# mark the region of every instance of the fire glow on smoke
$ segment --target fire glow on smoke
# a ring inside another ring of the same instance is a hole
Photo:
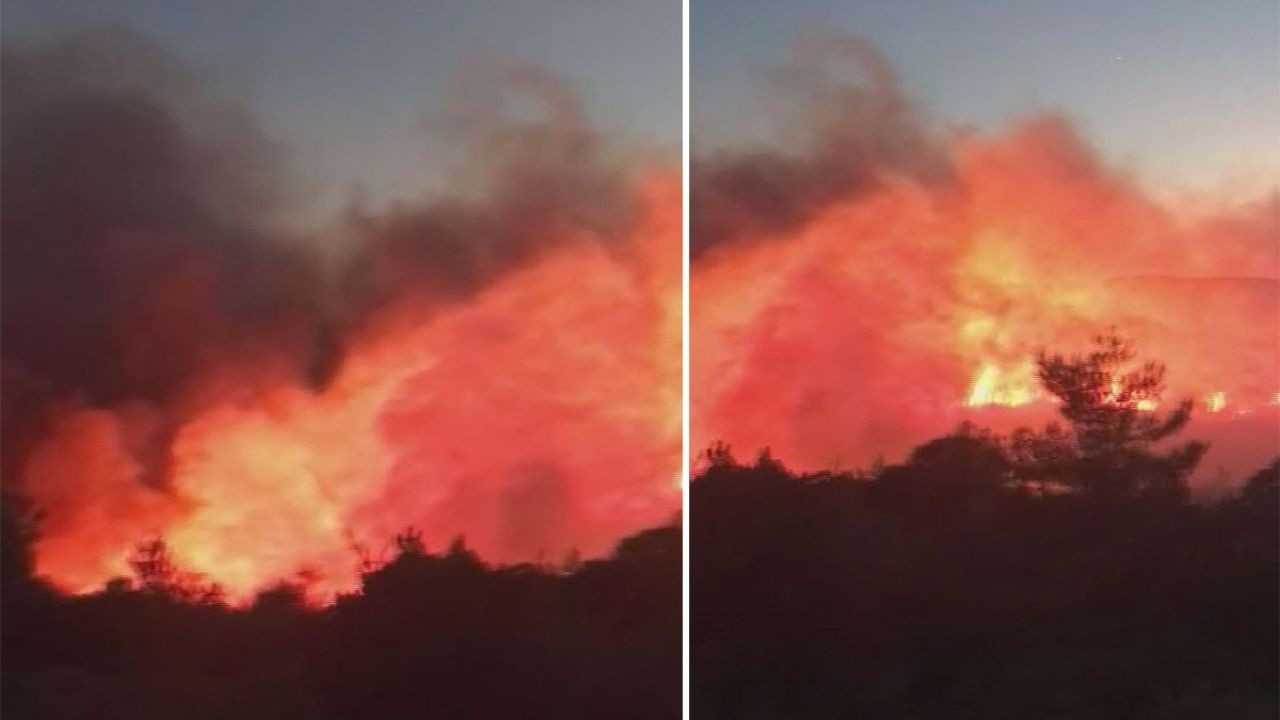
[[[52,508],[37,546],[37,570],[68,590],[86,591],[128,571],[126,556],[140,537],[163,535],[178,566],[218,582],[235,598],[305,570],[320,578],[319,591],[350,590],[357,579],[353,539],[375,548],[409,525],[421,529],[428,547],[440,548],[459,533],[484,557],[496,561],[557,560],[571,549],[598,556],[622,535],[663,521],[678,507],[679,423],[679,265],[669,252],[678,233],[678,187],[670,177],[651,178],[645,200],[646,220],[622,255],[574,249],[554,254],[503,279],[464,305],[440,312],[408,305],[391,308],[357,340],[337,376],[319,393],[290,381],[256,383],[242,395],[218,398],[180,423],[174,438],[168,488],[149,488],[130,450],[129,435],[148,419],[142,409],[86,409],[65,413],[32,452],[23,479],[39,504]]]
[[[619,536],[667,519],[679,502],[675,476],[680,453],[678,264],[667,257],[677,230],[678,186],[668,178],[654,178],[645,201],[651,220],[637,232],[631,258],[578,250],[557,253],[501,280],[462,307],[437,312],[396,306],[354,346],[337,376],[320,392],[289,382],[259,384],[244,396],[220,398],[182,422],[175,435],[169,488],[148,488],[128,447],[133,425],[148,420],[125,409],[84,409],[63,415],[32,452],[23,479],[39,503],[52,509],[37,547],[37,570],[68,590],[85,591],[128,571],[127,554],[139,537],[163,536],[179,566],[217,581],[235,598],[307,569],[321,578],[321,592],[353,588],[357,563],[351,539],[377,546],[410,524],[422,530],[428,547],[441,547],[459,532],[486,559],[501,561],[556,560],[572,548],[593,556],[606,551]]]
[[[1083,352],[1092,336],[1111,328],[1135,341],[1138,353],[1167,364],[1166,403],[1192,397],[1198,408],[1188,434],[1212,441],[1203,469],[1242,478],[1280,453],[1280,408],[1273,401],[1280,377],[1280,194],[1192,203],[1194,211],[1159,201],[1119,170],[1099,159],[1062,117],[1036,117],[991,134],[936,131],[900,90],[883,59],[862,41],[829,37],[799,46],[796,60],[783,74],[806,94],[786,108],[805,107],[807,132],[781,137],[777,152],[718,153],[695,162],[693,224],[692,310],[691,427],[695,449],[720,440],[748,453],[765,446],[798,469],[845,468],[891,458],[969,418],[998,429],[1053,420],[1054,406],[1042,395],[1034,372],[1035,352]],[[1145,399],[1145,410],[1158,410],[1160,402]]]
[[[464,164],[453,195],[352,212],[331,230],[345,242],[278,236],[267,219],[273,169],[262,166],[269,146],[243,118],[152,43],[107,32],[6,55],[4,66],[5,475],[42,515],[34,547],[36,572],[67,592],[92,592],[114,577],[130,575],[129,556],[143,541],[163,537],[177,568],[219,585],[234,603],[278,582],[305,578],[316,601],[358,587],[359,547],[377,557],[397,534],[412,526],[434,552],[458,536],[490,563],[559,562],[570,552],[600,557],[625,535],[668,521],[679,510],[681,332],[680,181],[665,165],[621,161],[607,151],[569,87],[537,68],[502,64],[461,74],[459,97],[443,104]]]

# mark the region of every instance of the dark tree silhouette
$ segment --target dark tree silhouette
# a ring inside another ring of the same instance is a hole
[[[567,717],[678,718],[681,699],[681,545],[679,528],[671,524],[622,541],[610,558],[578,562],[569,570],[531,566],[489,567],[458,538],[441,554],[431,554],[416,529],[410,527],[389,541],[396,554],[388,561],[375,560],[361,548],[354,561],[365,569],[361,588],[326,608],[310,606],[305,595],[308,573],[264,590],[247,608],[228,608],[201,579],[177,567],[161,537],[141,542],[130,559],[136,577],[114,581],[99,594],[66,598],[31,577],[28,551],[33,534],[20,501],[4,504],[4,611],[0,710],[5,718],[198,718],[254,718],[459,717],[486,718]]]
[[[1052,424],[1039,432],[1022,429],[1011,437],[1012,460],[1023,480],[1111,497],[1131,497],[1137,495],[1183,496],[1187,490],[1187,479],[1208,448],[1204,442],[1192,441],[1166,448],[1161,445],[1182,430],[1190,419],[1193,403],[1185,399],[1165,414],[1155,409],[1165,388],[1165,366],[1154,361],[1137,362],[1132,342],[1108,333],[1095,338],[1095,349],[1083,354],[1069,355],[1040,353],[1037,359],[1038,376],[1045,389],[1060,402],[1059,409],[1068,427]]]
[[[1191,410],[1185,402],[1166,414],[1136,404],[1159,397],[1164,371],[1157,363],[1134,365],[1130,344],[1104,336],[1094,352],[1080,356],[1041,355],[1039,372],[1047,390],[1060,399],[1065,425],[1001,437],[969,425],[919,446],[903,462],[850,473],[795,473],[767,452],[752,463],[739,463],[722,443],[705,452],[690,491],[692,711],[695,718],[985,718],[1135,719],[1272,718],[1280,708],[1277,608],[1280,604],[1280,460],[1246,481],[1235,495],[1211,502],[1188,496],[1185,481],[1204,445],[1170,443]]]
[[[182,601],[206,604],[220,604],[224,598],[220,585],[208,583],[198,574],[181,570],[173,560],[164,539],[158,536],[137,545],[127,561],[133,570],[140,590],[149,593],[167,596]]]

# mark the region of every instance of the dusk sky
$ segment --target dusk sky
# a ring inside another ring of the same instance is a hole
[[[863,34],[883,49],[900,73],[906,90],[944,123],[989,128],[1038,111],[1062,110],[1111,158],[1159,188],[1266,187],[1280,177],[1280,46],[1280,6],[1274,0],[1085,2],[1065,3],[907,1],[894,3],[815,0],[793,3],[728,0],[697,0],[691,3],[691,114],[697,152],[755,137],[767,121],[758,102],[760,74],[782,61],[797,34],[818,28]],[[410,196],[433,184],[431,137],[421,129],[422,112],[443,96],[461,61],[469,57],[497,57],[540,63],[579,84],[592,112],[616,139],[634,148],[675,154],[680,144],[680,9],[677,0],[447,3],[388,0],[364,4],[286,0],[265,5],[245,0],[192,4],[147,0],[69,0],[57,3],[14,0],[6,4],[5,40],[41,37],[88,24],[116,24],[144,32],[248,96],[267,130],[291,149],[295,168],[312,189],[311,203],[322,207],[340,202],[358,185],[374,201]]]
[[[694,153],[755,138],[764,125],[758,80],[762,73],[784,61],[790,44],[799,33],[817,29],[860,34],[880,46],[900,74],[905,91],[942,123],[990,129],[1039,111],[1063,111],[1109,160],[1133,171],[1155,190],[1247,188],[1253,190],[1275,185],[1280,176],[1280,5],[1273,0],[1233,0],[1217,3],[1177,0],[1051,2],[911,0],[899,2],[850,2],[846,0],[806,0],[796,3],[731,0],[694,0],[691,4],[691,86]]]
[[[516,0],[470,3],[382,0],[366,3],[283,0],[266,4],[244,0],[178,4],[167,0],[12,0],[5,4],[5,42],[45,37],[86,25],[115,25],[142,32],[247,98],[268,133],[288,146],[296,173],[307,184],[310,212],[341,204],[357,184],[372,202],[411,197],[440,182],[431,135],[422,129],[424,113],[445,96],[463,61],[475,58],[537,63],[574,82],[609,140],[631,150],[678,158],[681,122],[681,13],[679,0],[551,0],[533,3]]]

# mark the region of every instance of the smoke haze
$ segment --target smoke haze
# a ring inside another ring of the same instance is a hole
[[[968,418],[999,427],[1050,419],[1052,407],[1039,398],[1031,361],[1037,348],[1072,352],[1110,326],[1137,340],[1139,351],[1169,365],[1168,401],[1191,396],[1202,408],[1190,434],[1234,439],[1219,443],[1203,467],[1223,467],[1237,480],[1277,454],[1280,369],[1280,194],[1199,202],[1194,210],[1163,203],[1092,151],[1063,116],[1033,116],[990,135],[945,129],[910,101],[883,58],[864,41],[837,36],[804,39],[783,71],[786,92],[774,93],[769,111],[805,120],[787,125],[773,146],[697,158],[692,183],[692,430],[695,449],[723,440],[750,454],[763,446],[801,469],[858,466],[880,457],[891,458]]]
[[[541,68],[502,63],[460,71],[457,97],[444,104],[435,124],[455,140],[462,172],[448,195],[381,209],[355,208],[315,239],[288,230],[290,183],[283,148],[263,135],[248,112],[160,46],[127,31],[94,30],[47,43],[6,49],[3,64],[3,328],[5,484],[27,494],[44,516],[36,546],[37,570],[67,590],[88,590],[127,570],[126,555],[141,540],[163,535],[181,567],[223,584],[234,598],[306,570],[324,592],[350,587],[356,578],[353,545],[376,547],[409,525],[419,526],[428,542],[442,544],[458,533],[488,559],[506,562],[558,556],[572,549],[599,555],[623,534],[666,519],[677,507],[678,422],[679,332],[678,183],[665,168],[624,166],[612,157],[571,87]]]

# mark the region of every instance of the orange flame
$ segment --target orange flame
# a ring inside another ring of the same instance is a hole
[[[954,426],[963,407],[1036,407],[1039,395],[1032,364],[1036,348],[1069,351],[1087,346],[1090,337],[1109,327],[1133,339],[1142,354],[1167,364],[1167,398],[1198,397],[1217,391],[1241,408],[1265,405],[1280,371],[1280,310],[1276,277],[1256,278],[1257,268],[1278,267],[1274,198],[1226,204],[1200,217],[1161,203],[1097,160],[1062,121],[1042,118],[995,137],[965,136],[954,145],[954,185],[941,191],[893,177],[874,189],[858,186],[783,230],[757,241],[720,243],[698,258],[692,273],[691,429],[695,448],[722,441],[741,448],[769,447],[801,470],[856,464],[894,455]],[[1211,454],[1204,466],[1226,463],[1247,472],[1278,451],[1273,439],[1232,450],[1233,459]],[[1149,412],[1160,407],[1154,398],[1142,398],[1135,406]]]
[[[978,407],[996,405],[1012,407],[1028,404],[1038,396],[1033,377],[1028,381],[1029,372],[1020,373],[1017,378],[1006,378],[995,364],[984,363],[975,376],[965,404],[970,407]]]
[[[1226,406],[1226,393],[1222,391],[1215,391],[1207,395],[1205,399],[1205,408],[1208,412],[1215,413],[1222,412]]]
[[[597,557],[624,535],[666,520],[679,507],[680,407],[680,327],[679,184],[673,177],[656,175],[645,180],[641,219],[626,243],[607,247],[586,238],[498,281],[463,305],[442,309],[407,300],[380,314],[351,348],[335,378],[319,393],[263,369],[253,382],[238,368],[228,379],[210,376],[191,392],[190,408],[176,430],[165,487],[148,481],[133,446],[150,413],[144,408],[69,411],[31,454],[22,479],[36,504],[50,511],[34,548],[37,572],[67,591],[86,592],[130,571],[127,559],[134,545],[150,536],[163,536],[177,566],[221,585],[231,600],[243,601],[271,583],[305,575],[320,600],[358,584],[357,545],[376,557],[395,533],[417,526],[429,548],[439,549],[460,533],[483,558],[498,562],[555,560],[571,550]]]

